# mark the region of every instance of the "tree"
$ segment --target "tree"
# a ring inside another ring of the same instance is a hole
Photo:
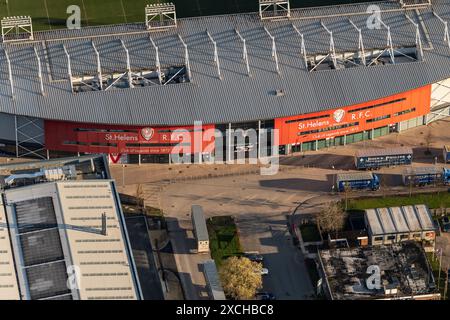
[[[241,300],[248,300],[254,298],[256,291],[262,287],[262,274],[261,276],[262,265],[257,262],[253,262],[245,257],[237,257],[233,256],[225,260],[222,265],[219,272],[220,277],[225,294],[232,299]]]
[[[137,206],[141,214],[142,213],[144,212],[144,193],[143,186],[140,184],[138,184],[136,188],[136,194],[137,202]]]
[[[336,236],[338,231],[343,229],[345,225],[346,219],[346,215],[340,203],[336,202],[330,202],[323,208],[317,217],[317,222],[320,229],[324,232],[336,232]]]

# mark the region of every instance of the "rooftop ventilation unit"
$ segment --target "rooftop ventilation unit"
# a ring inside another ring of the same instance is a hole
[[[1,23],[2,41],[5,42],[19,41],[30,40],[34,40],[33,33],[32,20],[30,16],[13,16],[11,17],[6,17],[0,20],[0,25]]]
[[[160,4],[154,4],[148,5],[145,9],[145,20],[146,26],[148,30],[153,30],[164,29],[173,27],[177,27],[176,12],[174,3],[162,3]]]
[[[289,0],[259,0],[259,8],[260,16],[261,20],[269,19],[290,18],[290,5]]]

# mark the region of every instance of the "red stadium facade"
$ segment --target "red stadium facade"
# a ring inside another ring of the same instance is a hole
[[[330,110],[298,116],[275,119],[275,128],[279,129],[280,145],[298,145],[302,143],[326,139],[334,139],[337,137],[344,137],[351,134],[365,132],[369,132],[377,128],[393,126],[403,121],[425,115],[430,112],[431,92],[431,84],[414,90],[357,105],[342,107],[342,108]]]
[[[292,151],[309,150],[314,150],[333,145],[342,145],[356,141],[352,138],[357,135],[361,135],[363,139],[370,139],[383,134],[376,134],[375,130],[381,130],[385,134],[398,130],[397,125],[404,121],[426,115],[430,112],[431,90],[431,85],[423,87],[381,99],[351,106],[345,106],[341,108],[290,117],[278,118],[273,120],[273,128],[279,130],[279,145],[288,153]],[[109,153],[113,162],[117,161],[120,155],[167,155],[173,153],[180,153],[179,144],[183,143],[183,153],[198,154],[198,147],[193,143],[195,133],[194,126],[170,126],[166,127],[140,126],[102,125],[56,121],[45,121],[45,148],[49,150],[79,153]],[[211,139],[201,139],[202,152],[213,153]],[[203,124],[202,131],[219,127],[213,124]],[[177,131],[181,129],[184,133],[180,135]],[[232,126],[239,127],[239,123]],[[187,135],[189,139],[183,139]]]

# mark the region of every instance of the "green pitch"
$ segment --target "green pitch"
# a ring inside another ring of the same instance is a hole
[[[144,7],[148,4],[162,2],[171,2],[175,3],[177,12],[177,18],[186,17],[245,12],[254,12],[258,11],[258,0],[0,0],[0,17],[8,16],[29,15],[32,17],[34,30],[44,30],[62,28],[66,28],[66,20],[69,15],[66,11],[68,6],[73,5],[79,5],[81,13],[82,26],[88,26],[140,22],[144,21]],[[363,2],[372,0],[290,0],[291,7],[302,7],[346,3]]]

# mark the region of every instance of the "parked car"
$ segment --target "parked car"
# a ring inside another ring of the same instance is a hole
[[[269,270],[266,268],[262,268],[261,271],[261,275],[268,275],[269,274]]]
[[[245,256],[246,257],[250,260],[254,262],[257,262],[262,263],[264,259],[262,255],[258,253],[246,253]]]
[[[261,268],[260,274],[263,275],[267,275],[269,274],[269,270],[266,268]],[[258,273],[258,270],[255,270],[255,273]]]
[[[442,218],[442,230],[445,232],[450,232],[450,220],[448,216],[446,216]]]
[[[275,296],[271,293],[267,292],[260,292],[256,294],[256,299],[259,300],[276,300]]]

